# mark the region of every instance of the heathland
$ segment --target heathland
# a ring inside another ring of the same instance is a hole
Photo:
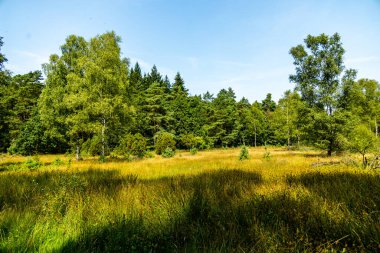
[[[109,251],[142,252],[162,251],[235,252],[359,251],[378,251],[380,243],[380,174],[376,170],[364,169],[357,165],[361,158],[346,154],[328,157],[315,150],[290,151],[275,147],[267,149],[261,148],[249,148],[250,159],[239,161],[239,149],[218,149],[199,152],[193,155],[186,151],[179,152],[172,158],[154,157],[129,161],[117,158],[110,158],[105,162],[100,162],[98,158],[87,157],[77,162],[72,155],[43,155],[36,157],[27,157],[3,155],[0,160],[0,252],[102,252]]]

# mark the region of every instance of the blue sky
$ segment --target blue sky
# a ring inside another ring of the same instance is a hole
[[[47,62],[50,54],[59,53],[59,49],[68,35],[73,34],[83,36],[88,39],[98,34],[113,30],[122,37],[121,48],[124,56],[130,59],[133,65],[138,60],[144,71],[148,71],[155,63],[160,72],[172,80],[177,70],[181,73],[191,94],[200,94],[208,90],[215,94],[222,88],[232,87],[239,99],[245,95],[251,102],[264,99],[267,93],[272,93],[276,100],[280,98],[285,90],[294,88],[294,84],[289,83],[288,76],[295,71],[288,51],[291,47],[301,43],[308,34],[316,35],[323,33],[330,35],[336,32],[340,33],[345,51],[345,67],[357,69],[359,78],[363,77],[380,80],[380,0],[342,1],[333,0],[317,1],[278,1],[204,0],[180,0],[176,1],[162,0],[90,0],[60,0],[41,1],[21,0],[0,0],[0,33],[5,44],[1,50],[9,60],[5,67],[18,74],[40,69],[42,63]]]

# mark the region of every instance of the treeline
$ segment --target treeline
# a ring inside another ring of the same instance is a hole
[[[350,149],[365,153],[377,145],[378,125],[377,120],[380,114],[380,89],[378,81],[365,79],[356,80],[356,70],[346,69],[343,63],[344,50],[338,34],[309,36],[305,40],[305,45],[299,45],[289,50],[294,59],[295,72],[289,79],[297,85],[294,91],[286,91],[278,102],[273,101],[270,92],[263,101],[249,102],[245,97],[238,101],[232,88],[222,89],[216,94],[190,95],[183,79],[178,72],[171,83],[167,76],[162,77],[155,65],[148,74],[142,72],[138,63],[131,67],[128,59],[122,58],[119,45],[120,39],[115,33],[109,32],[95,37],[87,41],[83,37],[71,35],[61,47],[60,55],[51,54],[49,62],[42,66],[46,77],[43,81],[41,72],[37,71],[22,75],[13,75],[2,65],[8,60],[0,53],[0,112],[1,116],[0,133],[1,151],[22,154],[76,152],[78,159],[81,153],[106,156],[112,152],[130,153],[140,155],[147,149],[153,149],[157,143],[175,148],[191,148],[204,149],[216,147],[279,145],[294,147],[301,145],[314,145],[327,150],[330,155],[335,151]]]

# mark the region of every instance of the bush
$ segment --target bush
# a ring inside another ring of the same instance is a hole
[[[205,142],[204,140],[201,136],[197,136],[191,133],[187,133],[189,134],[182,134],[180,137],[180,143],[185,147],[188,149],[195,148],[200,148],[203,146],[205,146]]]
[[[101,154],[102,146],[102,141],[100,136],[94,136],[94,137],[87,140],[82,144],[82,153],[93,156],[99,155]]]
[[[192,155],[196,155],[198,151],[198,149],[196,148],[191,148],[190,151],[191,156]]]
[[[266,148],[263,156],[264,159],[269,160],[271,159],[271,154]]]
[[[13,139],[11,145],[8,149],[8,152],[12,154],[19,154],[25,156],[44,153],[62,153],[69,147],[64,137],[57,133],[51,132],[55,134],[53,134],[41,124],[41,121],[37,110],[34,110],[31,116],[22,128],[17,138]]]
[[[155,139],[154,137],[155,140],[154,144],[156,153],[159,155],[163,153],[167,148],[169,148],[173,151],[175,151],[176,146],[176,142],[173,134],[166,132],[161,132],[157,134],[156,133]]]
[[[64,162],[63,162],[59,157],[55,158],[55,160],[50,164],[54,166],[59,166],[64,164]]]
[[[34,157],[32,158],[28,157],[28,159],[24,162],[23,167],[30,170],[35,170],[41,167],[42,165],[42,164],[39,159],[38,157]]]
[[[165,152],[162,152],[162,157],[167,158],[174,157],[175,153],[175,151],[168,147],[163,151]]]
[[[362,156],[362,166],[365,167],[367,166],[367,159],[366,155],[370,152],[374,150],[378,146],[378,142],[377,138],[373,132],[365,125],[357,125],[349,135],[349,142],[348,146],[351,151],[360,153]]]
[[[133,135],[129,133],[122,139],[118,148],[117,149],[117,153],[118,153],[126,157],[128,157],[132,155],[141,158],[143,158],[146,152],[147,146],[147,142],[145,137],[144,137],[139,133]]]
[[[247,147],[246,146],[242,146],[241,149],[239,157],[239,160],[245,160],[249,159],[249,152]]]

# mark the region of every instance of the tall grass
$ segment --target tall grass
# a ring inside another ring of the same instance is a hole
[[[271,149],[271,160],[263,159],[265,150],[258,148],[249,150],[251,159],[239,162],[239,149],[200,152],[195,156],[185,152],[177,154],[175,158],[164,159],[159,157],[131,162],[115,160],[100,164],[96,158],[88,158],[83,161],[75,162],[64,156],[41,156],[38,160],[42,165],[37,169],[15,169],[16,165],[21,168],[29,159],[20,157],[2,157],[0,163],[0,251],[9,252],[107,252],[111,251],[134,252],[170,252],[174,251],[203,252],[283,252],[312,251],[380,251],[380,174],[375,171],[363,170],[339,162],[342,158],[326,158],[313,151],[289,151]],[[314,163],[326,164],[315,168]]]

